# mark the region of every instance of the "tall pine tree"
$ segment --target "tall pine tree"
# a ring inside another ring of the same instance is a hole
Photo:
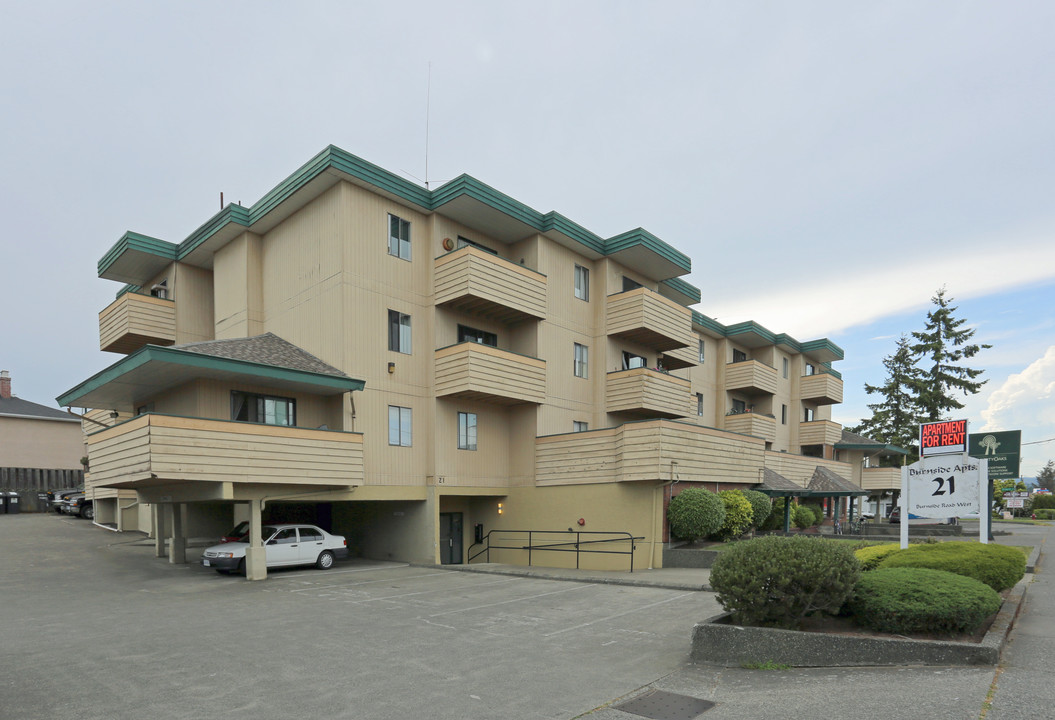
[[[865,390],[870,395],[877,394],[881,396],[881,401],[867,406],[872,413],[871,418],[862,420],[861,424],[850,430],[910,451],[917,440],[921,410],[917,399],[923,380],[923,373],[916,365],[916,359],[906,335],[901,335],[894,353],[884,358],[883,364],[887,371],[886,381],[880,386],[865,384]]]
[[[961,393],[966,396],[977,393],[985,382],[976,380],[984,371],[967,367],[960,364],[964,359],[973,358],[981,349],[989,349],[991,345],[969,343],[977,330],[962,328],[966,320],[954,317],[957,308],[951,306],[952,298],[945,298],[945,289],[943,286],[932,299],[935,306],[927,315],[927,321],[923,330],[911,332],[916,342],[910,348],[922,367],[922,383],[919,387],[917,398],[923,421],[936,421],[948,418],[951,410],[960,410],[965,406],[956,396]]]

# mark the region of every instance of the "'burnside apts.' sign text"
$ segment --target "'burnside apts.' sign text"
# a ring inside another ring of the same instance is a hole
[[[924,423],[920,425],[920,439],[921,457],[954,453],[963,453],[967,451],[968,436],[966,419]]]

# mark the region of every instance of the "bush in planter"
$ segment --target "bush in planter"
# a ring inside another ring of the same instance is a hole
[[[799,536],[788,537],[766,536],[739,543],[719,554],[711,570],[710,583],[723,607],[732,614],[733,621],[740,624],[792,628],[797,628],[805,617],[817,612],[836,613],[849,597],[860,573],[859,564],[848,546],[813,537]]]
[[[809,507],[801,505],[795,505],[792,509],[791,519],[796,528],[801,529],[805,529],[813,526],[816,518],[813,512]]]
[[[975,632],[988,617],[999,610],[1002,600],[993,589],[975,579],[943,571],[924,568],[901,567],[897,568],[881,568],[863,574],[855,587],[849,608],[857,623],[881,632],[898,633],[916,633],[921,632],[942,633]]]
[[[853,552],[861,564],[862,571],[868,571],[875,570],[883,560],[892,554],[901,550],[899,543],[886,543],[878,545],[859,548]]]
[[[761,529],[762,525],[768,518],[771,514],[773,507],[773,501],[767,495],[755,490],[742,490],[741,492],[751,505],[752,509],[752,523],[753,527]]]
[[[997,592],[1013,587],[1025,574],[1025,556],[1019,549],[999,545],[968,542],[943,542],[912,546],[881,561],[879,568],[912,567],[946,571],[981,581]]]
[[[670,500],[668,511],[668,520],[671,532],[675,537],[693,542],[698,539],[716,533],[722,526],[725,519],[725,505],[718,495],[703,488],[689,487]]]
[[[773,498],[770,512],[763,522],[757,526],[759,530],[768,531],[774,531],[783,530],[783,518],[784,514],[785,498]]]
[[[721,527],[714,535],[715,539],[726,541],[740,537],[752,526],[752,505],[740,490],[723,490],[717,494],[725,506],[725,518]]]

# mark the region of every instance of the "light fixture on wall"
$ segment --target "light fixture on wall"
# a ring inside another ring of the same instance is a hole
[[[389,374],[393,374],[395,369],[395,363],[393,362],[388,362],[387,366],[387,370]]]
[[[502,503],[498,503],[497,508],[497,513],[500,515],[504,514],[503,513],[503,505]]]

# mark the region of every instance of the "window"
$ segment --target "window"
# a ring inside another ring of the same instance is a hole
[[[457,327],[458,337],[458,342],[472,342],[497,347],[497,337],[495,333],[480,330],[459,324]]]
[[[389,231],[388,254],[409,261],[411,257],[410,232],[410,223],[394,215],[389,214]]]
[[[745,352],[741,350],[734,348],[732,352],[733,357],[732,362],[735,363],[743,362],[747,360],[747,356]]]
[[[574,294],[576,298],[589,302],[589,269],[575,264],[574,273]]]
[[[622,357],[622,368],[623,370],[638,368],[643,368],[647,366],[647,359],[641,356],[623,350]]]
[[[388,310],[388,350],[409,354],[411,353],[411,316],[392,310]]]
[[[815,374],[815,366],[809,363],[805,363],[805,370],[804,375],[811,376]]]
[[[458,449],[475,451],[477,448],[477,417],[476,413],[458,412]]]
[[[785,357],[782,360],[783,378],[789,378],[789,359]]]
[[[705,358],[705,342],[701,338],[698,342],[698,360],[699,364],[704,364]]]
[[[702,393],[696,393],[696,412],[697,416],[703,416],[704,412],[704,398]]]
[[[295,426],[295,400],[291,398],[275,397],[237,391],[232,391],[231,398],[231,420],[286,426]]]
[[[809,407],[804,407],[804,422],[810,422],[814,421],[814,409]]]
[[[389,445],[397,446],[410,447],[412,443],[412,423],[411,408],[393,406],[389,406]]]
[[[787,425],[787,410],[788,408],[786,404],[782,404],[781,409],[781,424]]]
[[[573,432],[585,432],[589,430],[588,422],[580,421],[573,421]]]
[[[298,528],[299,536],[301,542],[321,542],[325,539],[323,537],[319,532],[319,531],[312,528],[301,527]]]
[[[746,412],[746,401],[739,399],[732,399],[732,414],[741,414]]]
[[[574,376],[582,378],[588,378],[588,347],[575,342],[574,347]]]
[[[291,544],[297,542],[297,528],[286,528],[281,530],[270,540],[269,544]]]
[[[623,288],[623,292],[630,291],[642,287],[642,285],[634,280],[624,275],[622,281]]]
[[[167,299],[168,295],[167,278],[155,284],[151,287],[150,295],[162,299]]]

